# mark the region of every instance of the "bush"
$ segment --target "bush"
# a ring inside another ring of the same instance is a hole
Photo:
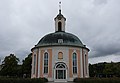
[[[75,78],[73,81],[76,83],[120,83],[120,78]]]
[[[44,77],[39,79],[43,80],[44,82],[48,82],[48,79]]]
[[[0,83],[44,83],[48,81],[46,78],[37,78],[31,79],[29,78],[30,79],[26,78],[22,79],[24,78],[0,78]]]

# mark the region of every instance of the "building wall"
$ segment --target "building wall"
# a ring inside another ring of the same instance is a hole
[[[48,78],[49,81],[54,81],[54,69],[55,63],[59,62],[63,62],[66,63],[67,67],[67,80],[69,81],[73,81],[73,79],[77,77],[81,78],[85,77],[89,77],[88,64],[88,50],[81,48],[73,47],[57,46],[55,47],[47,47],[36,49],[33,50],[32,63],[32,73],[31,77],[34,78],[44,77]],[[44,56],[43,58],[45,52],[48,52],[49,56],[49,61],[48,68],[49,66],[48,74],[45,74],[43,73],[44,67],[43,68],[44,63],[43,65],[44,61],[43,63],[44,58],[43,60]],[[72,56],[73,52],[76,52],[77,54],[77,74],[73,75],[72,70],[73,72],[72,67]],[[37,56],[36,63],[35,67],[36,65],[35,69],[36,67],[35,71],[35,74],[33,74],[34,58],[35,53]],[[63,59],[58,59],[58,53],[61,52],[63,53]],[[86,58],[85,60],[85,56],[86,54]],[[86,65],[85,63],[86,60]]]

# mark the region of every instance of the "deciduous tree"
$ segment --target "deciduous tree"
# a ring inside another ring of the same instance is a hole
[[[18,70],[17,71],[18,67],[17,69],[18,66],[19,58],[17,58],[14,54],[10,54],[10,55],[5,57],[3,62],[2,63],[1,75],[4,76],[17,76],[17,74],[16,74]]]
[[[23,59],[22,70],[23,74],[27,76],[25,77],[30,77],[31,75],[31,69],[32,57],[32,53],[30,53],[25,59],[24,61]]]

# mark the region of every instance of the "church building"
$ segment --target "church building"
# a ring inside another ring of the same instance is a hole
[[[88,54],[89,50],[81,41],[78,37],[71,33],[66,32],[65,29],[66,18],[62,15],[61,10],[60,8],[59,11],[58,15],[54,18],[55,24],[55,32],[46,35],[42,38],[41,38],[39,42],[31,49],[32,53],[32,65],[31,78],[40,78],[44,77],[48,79],[48,81],[60,82],[73,81],[75,77],[76,78],[87,78],[89,77],[88,62]]]

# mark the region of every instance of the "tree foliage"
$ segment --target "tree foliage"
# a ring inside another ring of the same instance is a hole
[[[24,61],[23,59],[22,70],[23,74],[27,75],[26,76],[26,77],[30,77],[31,75],[31,69],[32,57],[32,53],[30,53],[25,59]]]
[[[2,63],[1,75],[6,76],[16,76],[16,74],[18,70],[17,71],[18,67],[19,58],[17,58],[14,54],[10,54],[10,55],[5,57],[4,61]]]
[[[92,64],[94,65],[89,64],[89,73],[90,77],[111,77],[111,75],[115,77],[120,77],[120,62],[116,63],[110,62],[112,63],[108,63],[104,62],[105,63]]]
[[[2,68],[0,72],[0,76],[15,77],[23,77],[25,74],[25,77],[30,77],[31,73],[31,69],[32,57],[32,53],[30,53],[25,59],[24,61],[23,59],[23,64],[18,64],[19,60],[19,58],[17,58],[14,54],[10,54],[10,55],[5,57],[3,62],[2,63]]]

